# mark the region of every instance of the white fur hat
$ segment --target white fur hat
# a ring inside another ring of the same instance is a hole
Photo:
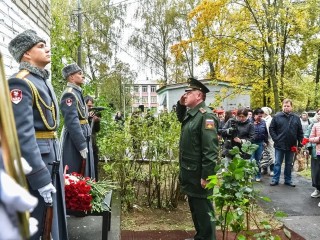
[[[269,107],[263,107],[261,108],[266,115],[271,115],[272,111],[273,110]]]

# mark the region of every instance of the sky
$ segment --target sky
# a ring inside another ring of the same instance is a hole
[[[126,24],[131,25],[126,29],[125,29],[122,37],[121,42],[118,46],[117,58],[121,59],[120,60],[129,64],[131,69],[138,73],[137,82],[138,82],[160,78],[160,76],[150,71],[151,67],[150,64],[143,62],[138,56],[137,52],[132,48],[126,47],[127,42],[134,29],[135,26],[138,26],[138,22],[134,20],[133,15],[136,9],[139,5],[140,0],[112,0],[111,5],[123,4],[127,4],[127,9]]]
[[[152,68],[150,64],[145,62],[138,58],[138,54],[134,50],[127,47],[126,46],[128,40],[133,31],[135,26],[138,26],[138,22],[134,20],[133,15],[141,0],[112,0],[110,5],[127,4],[127,12],[126,23],[130,25],[130,27],[124,30],[124,34],[120,44],[118,46],[118,51],[117,56],[120,60],[129,64],[132,70],[138,73],[137,82],[143,81],[147,80],[153,80],[161,78],[161,76],[150,70]],[[195,77],[200,78],[198,79],[205,78],[207,71],[207,67],[201,66],[195,66]]]

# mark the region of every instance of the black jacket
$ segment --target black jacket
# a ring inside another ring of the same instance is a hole
[[[228,120],[225,124],[223,128],[220,132],[221,132],[222,137],[224,137],[225,141],[223,149],[223,155],[230,157],[233,157],[229,154],[229,150],[231,150],[234,146],[238,146],[241,150],[241,144],[233,141],[233,138],[237,137],[241,139],[243,143],[247,141],[253,142],[255,135],[255,131],[253,123],[248,119],[244,122],[238,121],[234,118]],[[233,134],[230,134],[231,122],[234,121],[236,130]],[[246,154],[242,154],[242,157],[246,159],[251,157]]]
[[[273,118],[270,125],[269,130],[271,136],[274,142],[274,147],[277,149],[289,151],[287,150],[291,150],[292,145],[293,146],[297,146],[297,144],[300,144],[303,138],[303,132],[301,122],[299,117],[293,113],[287,114],[283,112],[278,112]]]

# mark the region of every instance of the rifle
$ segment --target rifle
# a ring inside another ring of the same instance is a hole
[[[80,171],[80,173],[83,177],[85,175],[86,161],[86,159],[81,157],[82,161]],[[89,156],[89,151],[88,154]]]
[[[42,234],[40,239],[43,240],[51,240],[52,238],[51,234],[53,215],[53,203],[46,203],[46,208],[44,214],[44,225]],[[48,165],[52,165],[52,175],[51,173],[52,180],[52,184],[55,185],[55,177],[59,172],[59,166],[60,162],[59,161],[55,161],[51,164]]]
[[[12,104],[10,100],[10,93],[4,70],[3,57],[0,51],[0,139],[1,145],[3,152],[3,156],[4,166],[7,174],[13,178],[18,184],[27,189],[28,189],[26,178],[23,172],[21,162],[21,158],[20,147],[17,135],[14,117],[12,108]],[[29,231],[29,212],[17,212],[20,232],[22,239],[29,239],[30,234]]]

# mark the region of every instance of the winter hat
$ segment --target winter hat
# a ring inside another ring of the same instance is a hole
[[[63,68],[62,70],[62,74],[65,79],[66,79],[71,75],[78,72],[82,71],[82,69],[75,63],[68,65]]]
[[[29,29],[19,34],[13,39],[9,42],[9,51],[10,53],[17,62],[20,62],[22,57],[25,52],[29,50],[35,45],[40,42],[46,43],[45,39],[40,38],[34,30]]]
[[[272,111],[273,110],[269,107],[263,107],[261,108],[263,112],[267,115],[271,115]]]

